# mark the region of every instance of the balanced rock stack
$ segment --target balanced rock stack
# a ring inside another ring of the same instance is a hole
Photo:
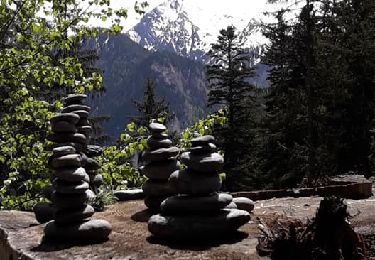
[[[170,176],[169,181],[171,186],[175,188],[178,194],[168,198],[161,203],[161,214],[153,215],[149,220],[148,225],[148,229],[154,236],[168,238],[168,237],[179,238],[194,237],[192,238],[212,237],[227,234],[235,231],[250,220],[250,216],[248,212],[242,210],[225,208],[232,202],[232,196],[228,194],[218,192],[221,187],[219,172],[222,168],[223,164],[223,157],[216,153],[216,147],[213,143],[215,139],[211,136],[203,136],[191,140],[192,147],[189,152],[182,153],[181,160],[187,167],[187,169],[176,171]]]
[[[54,219],[45,226],[45,239],[50,240],[60,240],[86,242],[96,242],[106,240],[111,231],[111,226],[107,221],[101,220],[89,220],[94,213],[94,208],[87,204],[89,197],[89,177],[83,167],[84,159],[79,152],[87,144],[85,135],[78,133],[76,125],[81,119],[78,113],[64,112],[57,115],[51,119],[53,134],[50,139],[57,143],[53,150],[53,154],[49,161],[50,167],[54,170],[54,174],[52,199],[56,209]]]
[[[93,157],[100,155],[102,151],[100,147],[88,145],[92,131],[92,128],[88,120],[89,114],[91,108],[83,103],[88,96],[84,94],[71,94],[64,98],[63,101],[65,106],[62,111],[62,113],[73,113],[77,114],[80,118],[76,125],[77,130],[78,134],[84,135],[86,138],[86,143],[78,146],[83,158],[83,166],[89,176],[90,180],[90,189],[96,193],[97,193],[99,186],[102,184],[103,180],[101,175],[96,173],[100,166],[99,164]]]
[[[85,167],[86,170],[89,175],[90,181],[90,188],[96,195],[98,192],[99,188],[103,183],[103,179],[102,175],[97,172],[97,171],[100,167],[99,163],[95,159],[95,157],[101,156],[103,152],[103,150],[100,146],[92,145],[88,145],[87,147],[86,154],[88,158],[87,159]]]
[[[179,163],[176,158],[179,152],[178,148],[172,146],[172,141],[168,139],[168,135],[165,133],[166,129],[164,125],[157,123],[150,123],[149,128],[151,135],[147,141],[148,147],[149,149],[143,154],[142,159],[146,164],[142,169],[142,173],[149,178],[142,187],[145,197],[145,205],[152,211],[159,211],[161,202],[169,196],[173,195],[175,193],[168,183],[168,179],[173,172],[179,168]]]

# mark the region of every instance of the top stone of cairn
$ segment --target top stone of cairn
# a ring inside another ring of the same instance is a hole
[[[161,133],[165,131],[166,131],[166,126],[162,125],[164,124],[156,123],[151,123],[149,126],[150,131],[153,133]]]
[[[69,94],[67,97],[63,98],[63,104],[64,102],[65,106],[68,106],[72,104],[81,104],[83,100],[87,98],[87,95],[83,94]]]
[[[203,136],[191,139],[191,143],[193,147],[198,146],[205,146],[209,144],[209,143],[213,143],[215,140],[213,136],[209,135],[204,135],[206,136]]]

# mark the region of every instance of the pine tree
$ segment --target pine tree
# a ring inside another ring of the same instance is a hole
[[[224,171],[227,173],[226,178],[225,185],[227,189],[232,190],[239,189],[244,183],[247,167],[245,159],[251,145],[252,134],[251,129],[254,128],[253,119],[254,99],[253,101],[254,90],[254,86],[250,83],[249,79],[254,76],[254,70],[251,66],[251,58],[248,52],[242,46],[238,34],[233,26],[228,26],[227,29],[221,30],[217,42],[211,45],[211,49],[208,53],[210,61],[206,68],[209,89],[208,98],[208,106],[219,105],[225,105],[227,109],[227,125],[223,134],[224,139],[223,148],[225,155]]]
[[[270,39],[271,43],[268,47],[263,62],[271,66],[269,77],[271,85],[266,101],[266,109],[267,115],[265,119],[266,139],[263,155],[262,169],[269,178],[273,178],[275,187],[294,186],[301,181],[304,176],[315,178],[319,175],[317,159],[319,139],[318,135],[319,121],[316,114],[319,106],[317,77],[316,72],[316,26],[317,22],[314,16],[313,5],[307,0],[300,13],[298,21],[294,24],[290,24],[283,18],[288,10],[282,10],[274,14],[278,22],[265,26],[264,35]]]
[[[375,5],[373,1],[360,1],[356,0],[340,1],[325,0],[317,1],[307,1],[296,23],[288,28],[278,14],[278,23],[267,27],[265,33],[271,42],[264,61],[271,66],[269,81],[271,82],[270,93],[267,98],[267,116],[265,123],[267,141],[263,153],[263,169],[269,176],[274,177],[281,186],[296,185],[304,175],[308,177],[310,182],[325,176],[352,172],[368,175],[372,174],[371,146],[373,124],[374,116],[375,30],[374,15]]]
[[[348,65],[346,73],[350,75],[347,89],[348,97],[344,106],[346,117],[344,123],[345,134],[341,138],[346,144],[345,150],[341,151],[339,161],[340,164],[339,171],[343,173],[351,171],[369,176],[373,173],[370,167],[371,163],[369,160],[371,153],[371,131],[374,118],[375,72],[375,5],[374,1],[368,0],[361,1],[357,0],[339,1],[334,10],[338,20],[337,24],[341,34],[339,41],[341,52],[340,54],[344,56]]]
[[[152,119],[164,118],[164,123],[167,123],[173,116],[170,114],[168,105],[164,99],[159,99],[155,94],[155,84],[153,80],[147,78],[145,85],[145,89],[144,93],[143,100],[139,101],[133,101],[140,115],[131,119],[139,126],[148,126]]]
[[[266,116],[264,120],[265,136],[265,145],[261,155],[263,159],[262,166],[262,170],[265,175],[265,179],[272,179],[276,186],[278,185],[283,186],[296,182],[294,179],[298,171],[303,167],[298,159],[294,154],[300,155],[300,151],[302,136],[300,125],[301,125],[299,114],[301,113],[301,107],[297,105],[301,103],[300,87],[293,83],[293,73],[296,69],[295,57],[291,54],[294,48],[294,43],[292,35],[293,28],[286,22],[284,16],[287,10],[281,10],[274,14],[277,21],[275,24],[268,24],[264,29],[264,34],[271,42],[267,49],[262,62],[270,66],[269,76],[270,86],[268,95],[266,97]]]

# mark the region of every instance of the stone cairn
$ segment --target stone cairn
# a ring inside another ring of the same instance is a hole
[[[178,148],[172,146],[172,141],[168,139],[168,135],[165,133],[166,129],[164,125],[157,123],[150,123],[149,128],[151,135],[147,140],[148,150],[143,153],[142,160],[146,164],[142,169],[142,173],[149,178],[142,187],[145,197],[144,203],[151,211],[156,212],[160,211],[160,205],[163,200],[175,193],[168,183],[168,179],[173,172],[179,168],[179,163],[176,158],[179,152]]]
[[[46,240],[54,240],[77,241],[86,243],[103,241],[107,239],[111,231],[111,226],[106,220],[89,220],[94,213],[94,208],[87,204],[89,197],[89,177],[84,167],[86,159],[83,153],[88,142],[85,134],[79,133],[78,130],[89,129],[84,127],[83,122],[87,120],[87,110],[76,110],[72,109],[75,103],[84,99],[86,95],[77,95],[71,94],[65,100],[66,106],[63,111],[52,118],[51,122],[53,134],[49,139],[57,144],[53,150],[53,154],[49,161],[50,166],[54,172],[53,189],[52,199],[56,209],[54,219],[46,225],[44,231]]]
[[[232,196],[224,193],[218,193],[221,187],[219,172],[222,168],[223,164],[223,157],[216,153],[216,147],[213,143],[214,137],[207,135],[190,140],[192,145],[189,152],[182,153],[181,160],[187,167],[187,169],[177,170],[170,176],[169,181],[171,186],[175,188],[178,194],[168,198],[161,203],[161,214],[154,215],[149,219],[148,226],[149,231],[156,237],[169,238],[183,238],[190,237],[194,238],[213,237],[230,233],[235,231],[250,220],[250,216],[248,212],[242,210],[225,208],[232,202]]]
[[[70,95],[63,100],[65,106],[62,111],[62,113],[74,113],[79,115],[80,119],[76,125],[78,133],[83,134],[86,138],[86,143],[89,143],[91,132],[92,134],[92,128],[88,120],[89,113],[91,110],[91,108],[82,102],[88,97],[84,94],[74,95]],[[92,157],[100,156],[102,152],[102,148],[98,146],[88,145],[83,145],[80,151],[83,157],[84,167],[90,179],[90,189],[97,194],[99,186],[103,183],[103,180],[101,174],[97,174],[97,171],[100,167],[99,163]]]

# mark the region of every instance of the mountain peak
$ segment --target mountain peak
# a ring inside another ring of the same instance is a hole
[[[183,3],[183,0],[170,0],[169,3],[171,9],[180,10]]]
[[[185,1],[183,0],[166,0],[144,15],[138,24],[127,33],[132,39],[148,50],[163,50],[170,51],[189,58],[199,60],[204,60],[204,56],[208,51],[212,43],[216,42],[220,30],[230,25],[234,25],[241,35],[246,35],[247,40],[246,45],[250,48],[258,47],[266,42],[259,29],[260,24],[259,19],[261,10],[258,5],[258,12],[254,11],[254,8],[247,10],[242,6],[245,2],[248,7],[248,0],[233,0],[233,6],[228,3],[228,8],[223,4],[218,4],[217,1],[207,0],[202,1],[194,0]]]

